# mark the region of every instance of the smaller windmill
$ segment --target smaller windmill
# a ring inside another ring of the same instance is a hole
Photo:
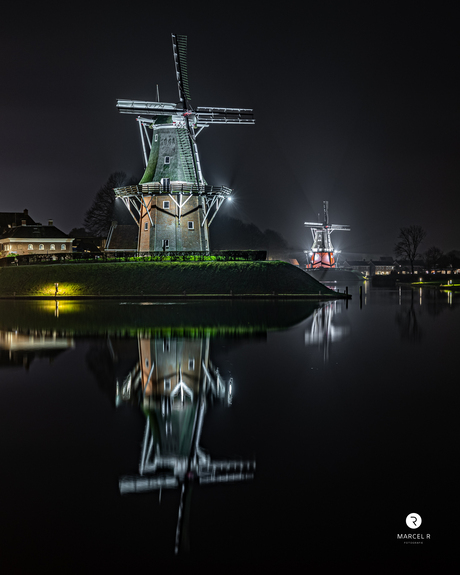
[[[305,227],[311,228],[313,239],[313,244],[309,252],[305,251],[308,256],[307,268],[311,269],[320,268],[336,268],[336,260],[335,255],[341,252],[334,250],[331,240],[331,233],[336,230],[343,231],[350,231],[349,225],[329,224],[328,201],[323,201],[323,223],[319,223],[305,222]]]

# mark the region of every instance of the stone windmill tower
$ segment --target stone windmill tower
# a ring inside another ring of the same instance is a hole
[[[203,107],[191,108],[186,59],[187,37],[172,34],[173,55],[180,102],[172,103],[124,100],[116,100],[119,112],[137,115],[145,162],[145,172],[138,185],[114,189],[116,196],[124,201],[139,227],[138,252],[171,251],[195,251],[206,252],[210,249],[208,228],[224,200],[231,195],[232,190],[223,186],[219,187],[208,185],[203,176],[196,140],[202,129],[212,124],[254,124],[253,109]]]

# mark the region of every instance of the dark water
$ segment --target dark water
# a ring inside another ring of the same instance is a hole
[[[383,562],[444,561],[454,554],[457,533],[459,356],[460,296],[428,291],[366,289],[361,303],[356,285],[351,302],[282,302],[140,303],[0,302],[0,441],[2,458],[0,566],[3,572],[127,572],[133,569],[224,570],[230,566],[249,573],[259,566],[285,565],[298,569],[354,566],[360,572],[374,572]],[[406,526],[407,515],[419,513],[423,524],[416,530]],[[424,539],[405,541],[397,535],[418,534]]]

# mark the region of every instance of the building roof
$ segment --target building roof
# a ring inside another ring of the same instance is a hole
[[[5,239],[30,239],[34,240],[55,239],[63,238],[67,239],[70,237],[53,225],[49,226],[43,226],[39,224],[35,225],[21,225],[8,229],[0,236],[0,240]]]
[[[360,267],[364,266],[368,267],[370,265],[370,261],[368,260],[348,260],[348,259],[343,261],[341,265],[344,267],[356,267],[360,266]]]
[[[28,214],[28,210],[24,210],[23,212],[0,212],[0,234],[4,234],[7,230],[16,226],[20,226],[25,219],[27,225],[32,225],[36,223]]]
[[[106,251],[115,250],[137,250],[138,234],[138,226],[134,224],[128,225],[117,225],[113,227],[112,234],[109,238],[108,243],[106,247]]]

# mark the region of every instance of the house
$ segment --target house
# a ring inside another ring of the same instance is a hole
[[[395,270],[395,263],[393,258],[386,257],[382,257],[378,260],[374,259],[351,260],[351,259],[346,260],[342,263],[341,268],[346,269],[350,269],[358,271],[367,277],[378,275],[387,275],[391,273]]]
[[[68,253],[72,253],[72,243],[73,239],[53,225],[53,221],[49,220],[48,225],[43,225],[35,222],[27,223],[29,221],[27,217],[22,217],[19,226],[16,221],[7,225],[4,232],[0,237],[0,257],[31,255],[50,255]]]

